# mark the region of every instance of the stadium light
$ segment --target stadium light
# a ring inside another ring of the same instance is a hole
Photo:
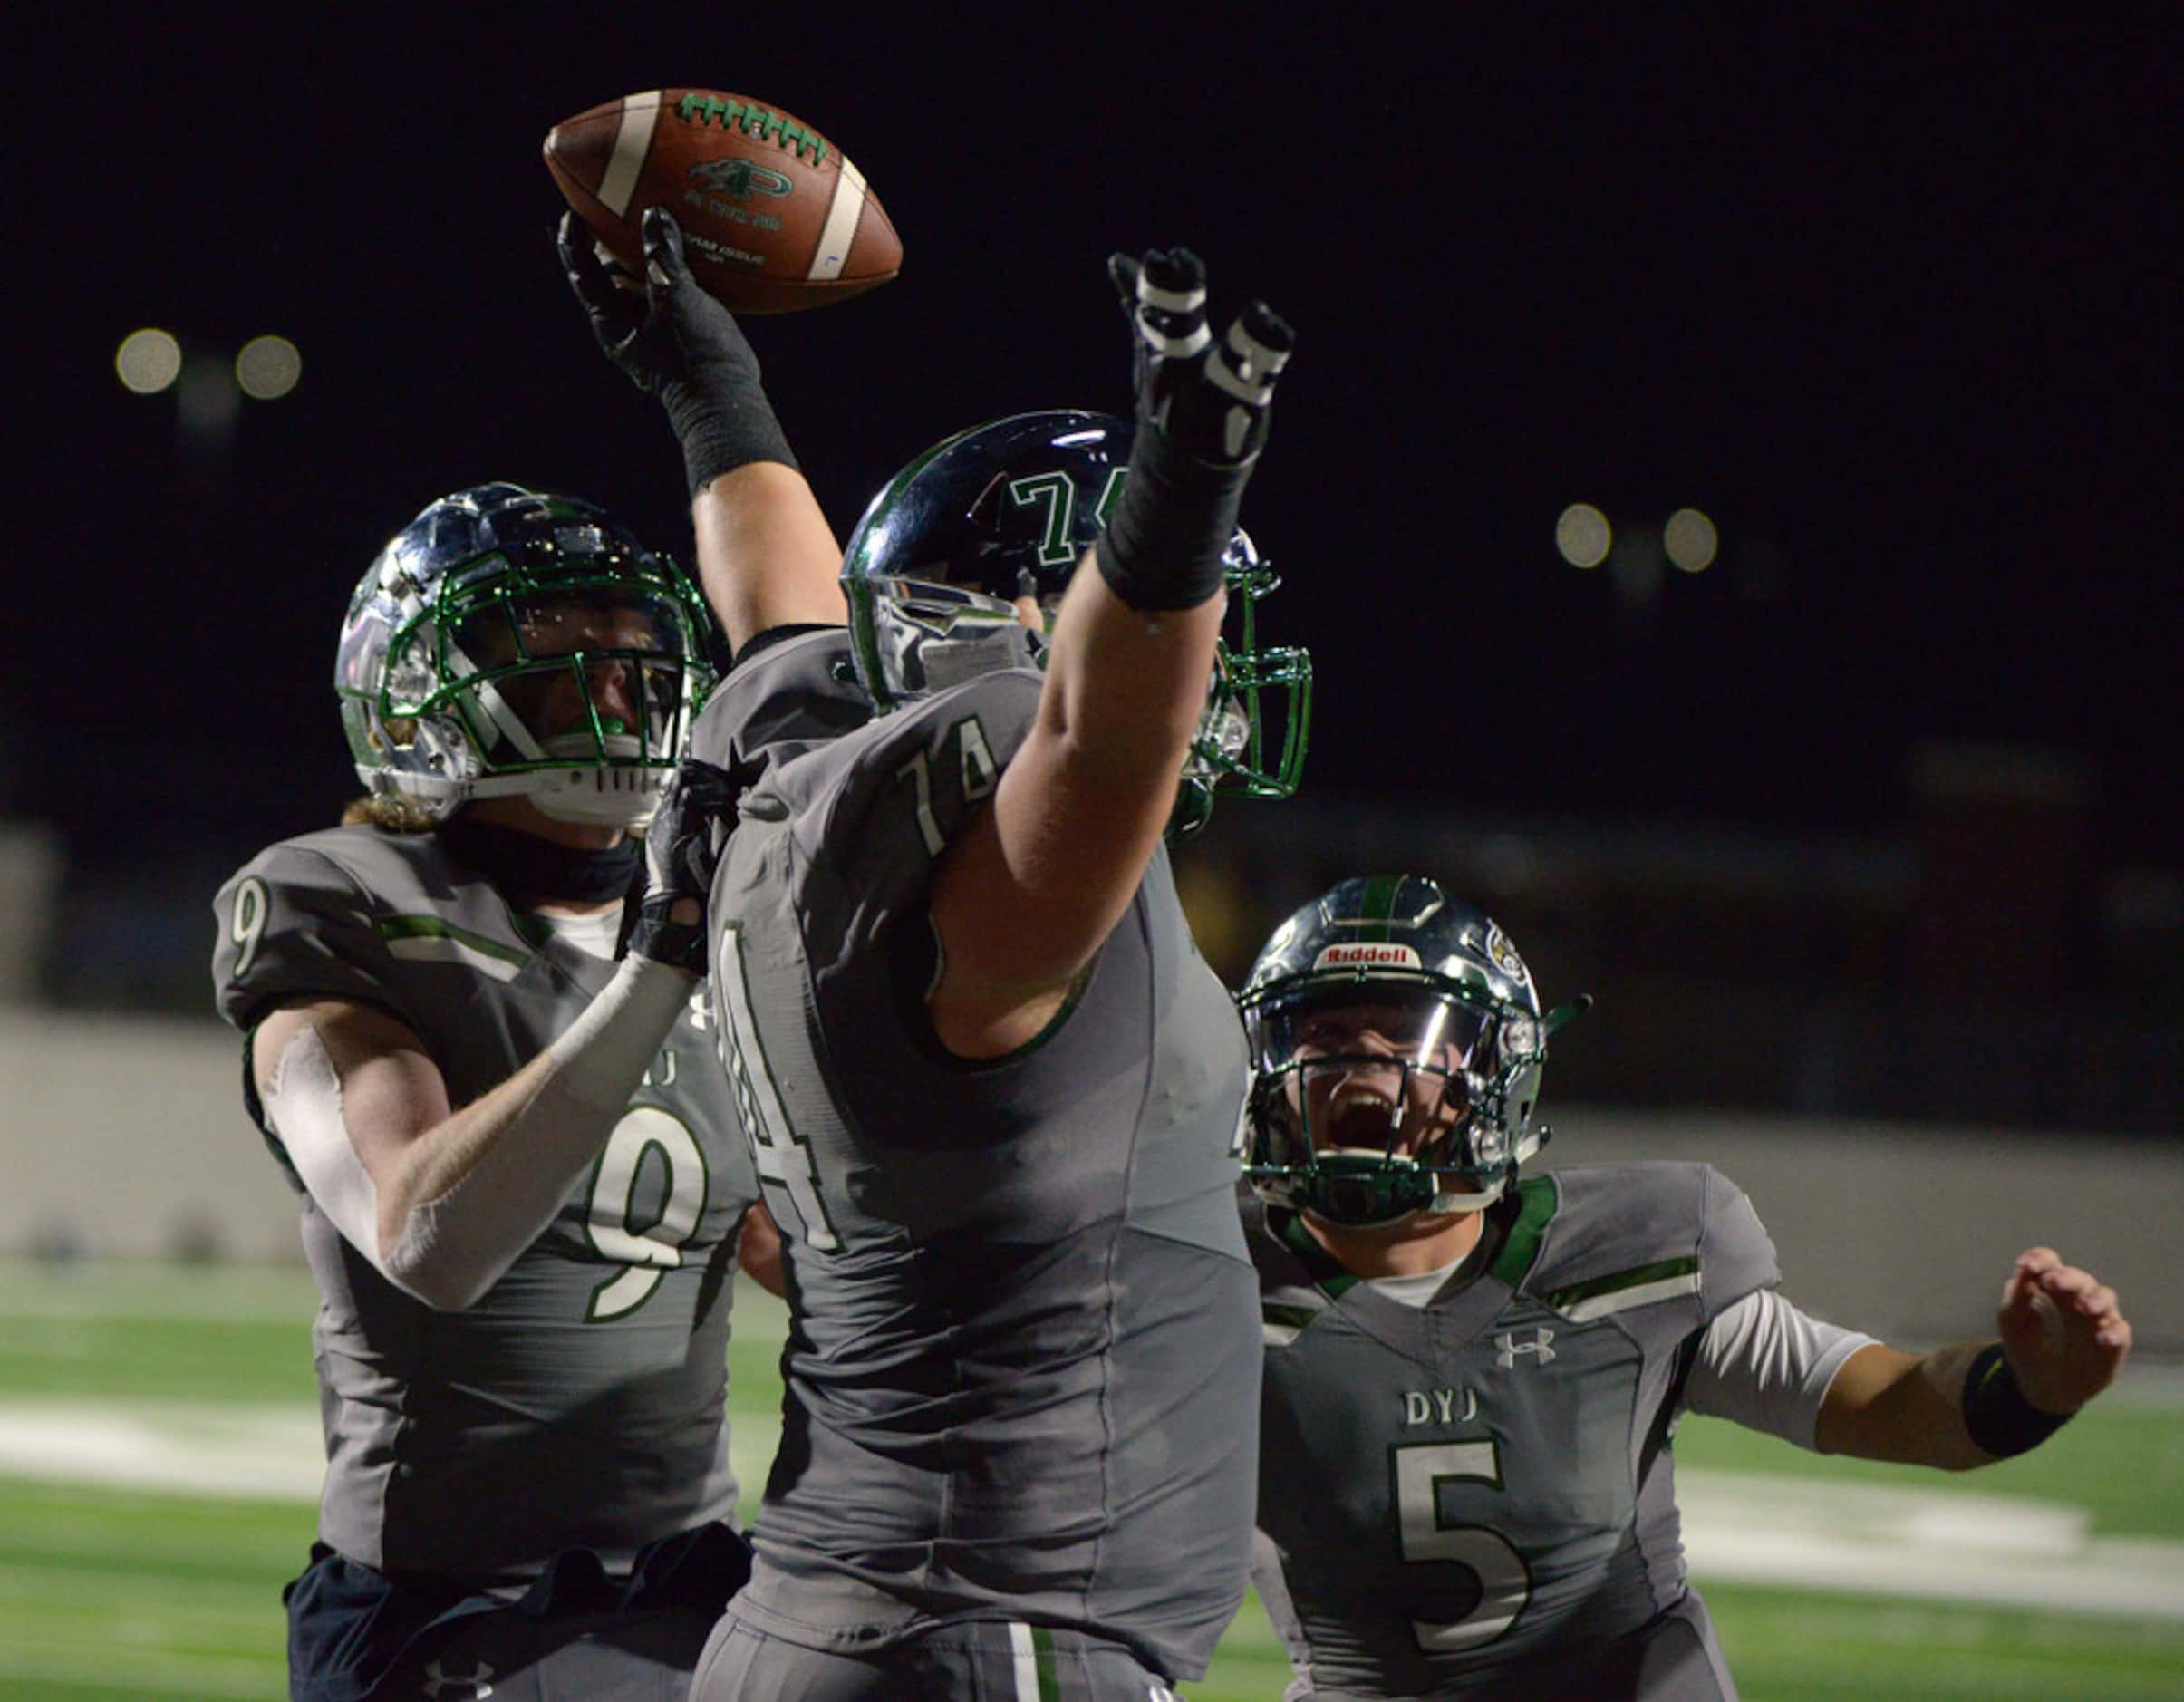
[[[133,332],[124,338],[117,350],[114,365],[121,383],[133,393],[149,395],[161,392],[175,383],[182,369],[182,353],[178,340],[167,331],[148,327]]]
[[[1568,563],[1581,569],[1596,568],[1608,559],[1614,539],[1609,521],[1601,510],[1587,503],[1572,503],[1562,511],[1556,523],[1554,537],[1558,551]]]
[[[244,393],[255,400],[268,401],[283,397],[294,390],[301,375],[300,353],[293,343],[282,336],[269,334],[254,337],[242,347],[235,361],[235,380]]]
[[[1663,535],[1663,546],[1671,564],[1687,574],[1698,574],[1715,561],[1719,546],[1718,532],[1709,517],[1694,508],[1678,508],[1667,522]]]

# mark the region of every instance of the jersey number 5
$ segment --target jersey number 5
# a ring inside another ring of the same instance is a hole
[[[1406,1562],[1454,1562],[1472,1571],[1479,1582],[1480,1599],[1469,1612],[1454,1621],[1412,1620],[1412,1630],[1420,1649],[1426,1653],[1451,1653],[1473,1649],[1492,1641],[1510,1629],[1530,1598],[1530,1577],[1522,1557],[1497,1532],[1480,1526],[1443,1523],[1437,1486],[1450,1481],[1483,1482],[1498,1489],[1503,1485],[1496,1443],[1492,1437],[1474,1441],[1405,1445],[1394,1448],[1393,1462],[1401,1552]]]

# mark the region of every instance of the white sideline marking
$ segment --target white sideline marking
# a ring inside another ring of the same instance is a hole
[[[325,1464],[316,1407],[290,1404],[144,1403],[21,1399],[0,1403],[0,1475],[210,1495],[316,1501]],[[749,1510],[754,1509],[780,1436],[777,1416],[736,1417],[730,1437],[731,1460]]]
[[[1907,1598],[2184,1620],[2184,1543],[2087,1536],[2085,1514],[2066,1505],[2002,1497],[1694,1470],[1678,1474],[1686,1545],[1694,1578]],[[324,1469],[316,1409],[300,1405],[158,1404],[22,1399],[0,1403],[0,1475],[212,1494],[315,1500]],[[780,1436],[778,1419],[745,1417],[734,1422],[732,1460],[749,1507],[754,1504]]]
[[[2184,1620],[2184,1544],[2141,1539],[2089,1537],[2083,1511],[2059,1504],[1976,1494],[1696,1470],[1677,1476],[1686,1554],[1693,1576],[1813,1589],[1939,1600],[1967,1600],[2034,1609]]]
[[[234,1496],[316,1500],[325,1461],[316,1408],[294,1405],[137,1404],[27,1399],[0,1403],[0,1473],[47,1479]]]

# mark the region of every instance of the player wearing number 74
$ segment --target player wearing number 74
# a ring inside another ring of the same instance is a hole
[[[1535,1697],[1564,1702],[1720,1702],[1735,1695],[1704,1605],[1685,1580],[1669,1440],[1681,1410],[1711,1413],[1820,1451],[1961,1470],[2035,1446],[2114,1378],[2131,1339],[2112,1292],[2043,1247],[2021,1253],[2003,1291],[2000,1338],[1913,1356],[1807,1316],[1779,1294],[1773,1249],[1744,1194],[1710,1165],[1665,1163],[1574,1168],[1518,1181],[1517,1167],[1545,1138],[1531,1126],[1549,1034],[1568,1010],[1542,1013],[1523,959],[1493,921],[1425,879],[1387,876],[1346,881],[1291,916],[1264,947],[1241,999],[1253,1059],[1247,1232],[1261,1279],[1265,1358],[1256,1580],[1299,1673],[1290,1702],[1400,1697]]]
[[[710,1626],[748,1571],[724,1428],[725,1344],[739,1228],[757,1183],[710,1036],[696,962],[710,841],[685,832],[688,780],[667,784],[709,682],[707,614],[673,566],[588,503],[489,484],[429,506],[379,556],[348,604],[335,681],[358,772],[372,789],[343,826],[281,842],[221,889],[215,973],[220,1012],[246,1035],[244,1098],[301,1199],[304,1248],[324,1298],[314,1328],[328,1463],[317,1546],[287,1595],[292,1696],[680,1696]],[[619,966],[613,962],[650,818],[648,890]],[[746,1258],[775,1245],[762,1216],[742,1231]]]

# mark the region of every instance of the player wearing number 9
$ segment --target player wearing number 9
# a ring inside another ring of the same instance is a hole
[[[324,1297],[314,1329],[329,1462],[313,1561],[288,1593],[292,1695],[328,1702],[377,1694],[680,1696],[704,1636],[747,1571],[723,1418],[730,1285],[739,1245],[754,1264],[773,1243],[760,1210],[738,1235],[757,1192],[695,975],[703,931],[691,924],[712,842],[688,824],[712,777],[694,769],[662,798],[710,677],[704,609],[680,572],[588,503],[489,484],[433,502],[372,563],[348,605],[335,676],[353,759],[371,792],[343,826],[272,846],[221,889],[215,976],[220,1012],[246,1035],[244,1098],[301,1199],[304,1248]],[[644,828],[655,867],[626,959],[612,961]]]
[[[1546,1138],[1532,1123],[1549,1035],[1576,1006],[1542,1013],[1526,964],[1493,922],[1425,879],[1389,876],[1346,881],[1297,913],[1269,940],[1241,997],[1254,1061],[1246,1224],[1261,1279],[1266,1363],[1257,1581],[1299,1670],[1290,1702],[1400,1697],[1552,1697],[1558,1702],[1720,1702],[1735,1695],[1704,1604],[1685,1581],[1669,1435],[1680,1410],[1711,1413],[1820,1451],[1961,1469],[2032,1446],[2113,1378],[2131,1341],[2113,1294],[2044,1248],[2022,1254],[2004,1292],[2000,1342],[1962,1344],[1916,1358],[1805,1315],[1780,1295],[1774,1251],[1744,1194],[1709,1165],[1668,1163],[1574,1168],[1518,1181],[1518,1167]]]

